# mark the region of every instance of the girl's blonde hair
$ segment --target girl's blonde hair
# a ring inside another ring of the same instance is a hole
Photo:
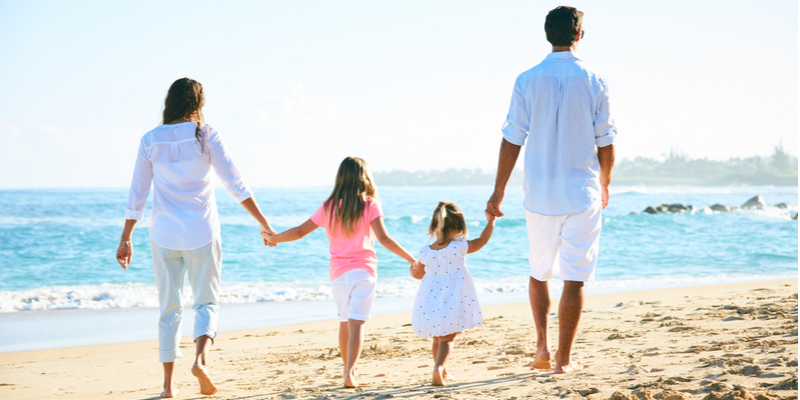
[[[338,170],[334,187],[331,194],[324,204],[324,210],[329,216],[329,226],[332,232],[335,226],[348,238],[353,235],[364,212],[367,197],[377,199],[377,190],[374,183],[374,179],[367,163],[363,159],[355,157],[347,157],[341,163]]]
[[[451,231],[457,230],[461,230],[461,236],[467,237],[467,225],[463,213],[455,203],[440,201],[434,211],[428,233],[430,236],[435,236],[436,232],[440,232],[443,238],[447,237]]]

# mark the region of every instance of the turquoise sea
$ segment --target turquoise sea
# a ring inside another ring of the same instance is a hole
[[[790,218],[797,213],[798,187],[726,187],[692,188],[613,187],[610,205],[604,211],[596,280],[587,287],[619,291],[671,286],[683,286],[798,277],[798,222]],[[127,189],[66,189],[62,190],[0,190],[0,312],[81,309],[156,307],[157,299],[151,265],[147,218],[137,226],[134,236],[134,260],[127,273],[114,260],[127,200]],[[257,225],[244,210],[220,189],[216,193],[221,218],[224,259],[221,303],[285,302],[329,299],[327,240],[321,228],[300,241],[267,248],[262,245]],[[413,254],[430,239],[424,234],[438,200],[456,201],[467,215],[471,237],[477,236],[485,223],[483,212],[491,187],[378,187],[389,233]],[[509,187],[503,207],[506,216],[498,221],[494,236],[485,248],[466,259],[481,294],[511,293],[523,295],[527,289],[527,241],[521,187]],[[277,231],[305,222],[329,193],[330,188],[255,189],[257,201]],[[408,276],[407,263],[377,245],[379,262],[378,298],[413,297],[417,283]],[[703,207],[718,203],[737,207],[755,195],[762,195],[768,204],[787,203],[788,209],[769,207],[759,211],[714,212]],[[643,215],[642,209],[664,203],[679,203],[699,207],[694,213]],[[190,302],[188,286],[184,301]]]

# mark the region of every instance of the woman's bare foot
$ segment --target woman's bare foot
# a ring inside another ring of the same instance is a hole
[[[175,386],[174,384],[169,387],[165,387],[164,391],[161,393],[160,397],[163,398],[171,398],[176,397],[179,395],[179,391],[176,384]]]
[[[562,366],[557,365],[554,370],[554,374],[561,374],[577,372],[582,370],[588,368],[588,366],[575,362],[570,362],[569,364]]]
[[[446,377],[445,379],[443,368],[434,368],[432,379],[432,385],[437,386],[446,386]]]
[[[550,352],[537,354],[536,358],[530,365],[532,369],[537,369],[546,370],[553,369],[550,360],[550,353]]]
[[[207,372],[205,367],[197,364],[195,364],[192,368],[191,372],[198,380],[200,387],[200,393],[204,395],[211,395],[217,392],[217,388],[215,386],[212,382]]]

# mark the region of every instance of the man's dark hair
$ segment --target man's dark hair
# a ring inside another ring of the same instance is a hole
[[[554,46],[565,47],[569,47],[576,41],[576,37],[580,31],[582,26],[583,13],[575,8],[566,6],[559,6],[548,13],[545,23],[545,29],[547,40]]]

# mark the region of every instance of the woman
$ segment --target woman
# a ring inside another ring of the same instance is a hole
[[[216,336],[217,315],[222,253],[221,249],[220,230],[211,174],[212,168],[225,185],[228,194],[237,200],[259,223],[263,232],[275,233],[259,209],[252,192],[244,182],[233,162],[219,133],[205,124],[202,112],[204,97],[202,85],[194,80],[183,78],[172,83],[166,98],[162,124],[144,135],[141,140],[125,216],[126,220],[116,258],[121,267],[126,270],[132,258],[131,236],[136,222],[142,219],[146,202],[152,181],[154,192],[150,228],[154,273],[158,290],[161,315],[159,322],[159,357],[164,369],[164,390],[161,397],[173,397],[178,394],[174,380],[174,361],[180,357],[180,325],[182,317],[181,294],[185,275],[188,275],[194,297],[195,322],[193,335],[196,346],[196,355],[191,374],[198,378],[202,395],[211,395],[217,391],[206,369],[206,356]]]

